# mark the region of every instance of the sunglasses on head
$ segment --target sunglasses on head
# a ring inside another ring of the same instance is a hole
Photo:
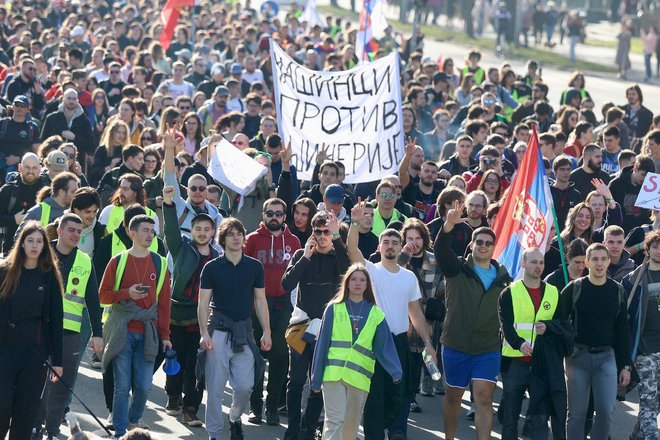
[[[266,216],[271,218],[273,217],[277,218],[281,218],[284,216],[284,212],[280,211],[274,211],[268,210],[264,212]]]
[[[324,235],[328,236],[331,235],[330,231],[327,229],[314,229],[313,233],[314,233],[315,236],[320,236]]]
[[[206,190],[208,188],[205,186],[197,186],[193,185],[188,187],[190,191],[195,192],[202,192]]]
[[[480,247],[485,245],[485,246],[490,248],[491,247],[493,246],[494,242],[489,240],[477,239],[476,241],[475,239],[475,244]]]

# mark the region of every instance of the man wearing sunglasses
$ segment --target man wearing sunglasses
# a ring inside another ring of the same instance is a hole
[[[476,408],[475,423],[478,439],[489,439],[491,434],[493,418],[492,399],[499,372],[501,354],[497,306],[501,291],[510,283],[511,278],[505,267],[492,260],[496,236],[492,229],[482,226],[474,230],[470,244],[471,254],[466,258],[459,257],[454,252],[451,245],[454,227],[467,221],[463,216],[464,203],[455,201],[447,213],[445,222],[434,243],[435,257],[445,276],[446,315],[441,336],[443,362],[447,386],[443,409],[445,438],[454,440],[456,432],[462,397],[466,388],[472,382]]]
[[[269,308],[272,347],[267,356],[269,363],[269,373],[266,404],[266,424],[275,426],[279,425],[278,405],[282,388],[286,381],[288,366],[288,353],[285,336],[292,310],[289,292],[282,287],[281,281],[293,253],[301,248],[300,241],[291,232],[285,224],[287,208],[283,200],[276,198],[270,198],[263,203],[262,220],[257,230],[246,237],[245,254],[261,261],[264,267],[266,297]],[[263,416],[263,376],[254,386],[250,400],[251,410],[250,422],[260,424]],[[261,340],[262,330],[257,320],[253,319],[255,340]]]
[[[122,90],[127,84],[121,79],[121,64],[118,62],[112,62],[109,66],[109,71],[110,75],[108,79],[104,80],[99,83],[99,87],[105,91],[108,99],[109,105],[112,107],[116,107],[122,99]]]
[[[7,165],[17,165],[21,158],[25,153],[30,152],[39,145],[38,138],[38,130],[37,125],[29,113],[29,99],[23,95],[17,95],[12,102],[12,109],[13,111],[11,116],[0,119],[0,143],[3,147],[3,151]]]
[[[187,193],[188,197],[184,200],[181,195],[177,178],[174,160],[175,150],[184,140],[180,138],[175,138],[175,128],[169,128],[163,136],[163,144],[165,151],[163,166],[163,180],[166,186],[174,186],[175,190],[174,202],[181,230],[184,235],[191,239],[192,221],[195,216],[200,213],[204,213],[210,216],[213,220],[217,228],[223,218],[218,209],[206,200],[208,189],[208,183],[206,177],[201,174],[195,174],[190,177],[187,182]]]
[[[25,58],[21,61],[20,68],[20,73],[12,78],[7,87],[6,96],[7,100],[13,101],[16,96],[20,95],[24,95],[31,101],[33,116],[38,117],[45,107],[44,91],[41,84],[37,78],[36,65],[33,59],[29,58]]]

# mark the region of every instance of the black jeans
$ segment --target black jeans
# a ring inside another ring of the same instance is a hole
[[[30,438],[39,405],[47,374],[47,370],[44,364],[46,357],[45,348],[32,345],[5,345],[0,348],[0,388],[2,395],[0,402],[0,439],[4,439],[9,430],[9,440],[24,440]]]
[[[525,392],[529,386],[530,374],[530,363],[513,358],[510,361],[507,371],[502,373],[503,388],[502,405],[504,407],[502,437],[503,440],[514,440],[518,439],[518,424],[523,400]]]
[[[199,344],[200,336],[199,331],[189,331],[185,326],[176,326],[170,325],[170,338],[173,348],[176,352],[177,360],[179,362],[181,369],[176,375],[166,376],[166,380],[165,389],[168,396],[179,397],[184,393],[183,402],[185,408],[191,407],[197,410],[201,403],[203,396],[203,391],[196,390],[196,377],[195,372],[197,352],[199,348]]]
[[[286,440],[312,440],[323,408],[322,392],[317,393],[310,390],[310,394],[307,403],[307,407],[301,424],[301,404],[303,388],[311,372],[311,366],[314,349],[315,344],[308,344],[301,355],[289,349],[290,354],[289,363],[289,378],[287,390],[288,426],[285,436]],[[303,435],[299,436],[301,429]]]
[[[379,362],[376,362],[374,373],[372,377],[370,391],[365,404],[363,423],[365,440],[383,440],[385,436],[385,429],[390,428],[391,432],[406,432],[401,426],[401,421],[406,420],[410,408],[405,405],[407,401],[406,394],[406,382],[408,371],[409,350],[406,332],[393,337],[403,372],[402,381],[398,384],[394,384],[392,377],[386,372]],[[391,426],[394,422],[398,426]],[[401,413],[405,411],[405,416]]]
[[[277,413],[279,403],[282,390],[286,383],[289,364],[289,353],[285,338],[285,334],[292,312],[288,294],[282,299],[268,298],[272,345],[271,351],[261,353],[268,361],[268,377],[266,407],[269,412],[273,411]],[[250,400],[251,410],[258,415],[262,415],[263,405],[263,386],[264,376],[254,384]],[[255,340],[259,343],[263,333],[258,319],[254,316],[252,320]]]
[[[58,435],[60,431],[60,425],[62,421],[70,394],[68,387],[73,383],[78,372],[77,368],[81,343],[81,338],[80,333],[65,330],[63,338],[63,369],[62,380],[55,383],[48,381],[46,385],[39,409],[35,427],[41,427],[45,422],[46,430],[49,435]]]

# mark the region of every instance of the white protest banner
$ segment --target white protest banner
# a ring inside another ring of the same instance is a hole
[[[637,207],[655,210],[660,210],[660,174],[654,173],[647,173],[646,177],[643,183],[635,203]]]
[[[347,71],[336,72],[314,71],[300,65],[285,53],[275,42],[271,40],[271,53],[273,69],[273,78],[279,130],[286,145],[290,140],[294,156],[292,160],[301,179],[310,180],[316,163],[316,155],[322,144],[326,144],[329,159],[342,162],[346,169],[345,183],[358,183],[378,180],[397,171],[404,154],[404,137],[402,123],[400,82],[398,54],[393,54],[370,63]]]
[[[209,169],[210,175],[221,184],[234,191],[241,196],[245,196],[251,193],[255,189],[257,181],[262,177],[267,174],[268,169],[257,162],[223,138],[222,140],[217,143],[211,157]],[[242,207],[243,197],[241,199],[238,210]]]

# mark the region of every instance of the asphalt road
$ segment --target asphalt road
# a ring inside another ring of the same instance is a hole
[[[151,392],[143,418],[158,439],[209,439],[204,428],[189,428],[165,413],[166,394],[164,389],[165,375],[160,370],[154,378],[154,386]],[[417,400],[422,409],[421,413],[411,415],[409,421],[409,440],[420,440],[443,439],[442,428],[442,396],[437,395],[432,397],[418,396]],[[99,371],[90,368],[88,355],[81,366],[75,390],[76,394],[103,420],[107,417],[102,390],[101,375]],[[635,391],[628,396],[634,401],[618,403],[611,436],[612,439],[620,440],[627,439],[636,421],[637,407],[637,395]],[[282,440],[285,429],[284,423],[281,427],[272,427],[264,424],[259,426],[248,423],[246,414],[243,418],[245,440]],[[474,423],[467,420],[464,415],[469,407],[469,394],[465,393],[462,410],[456,439],[475,439]],[[75,399],[70,407],[79,416],[83,429],[102,434],[93,419]],[[228,406],[231,401],[231,389],[227,388],[223,403],[224,413],[228,413]],[[495,420],[493,438],[500,439],[500,425]],[[501,394],[501,384],[498,385],[494,401],[498,402]],[[204,413],[204,405],[199,412],[201,418]],[[224,440],[230,438],[227,430]],[[68,430],[63,428],[63,434],[68,434]],[[287,421],[284,416],[282,422]],[[61,438],[67,438],[62,434]]]

